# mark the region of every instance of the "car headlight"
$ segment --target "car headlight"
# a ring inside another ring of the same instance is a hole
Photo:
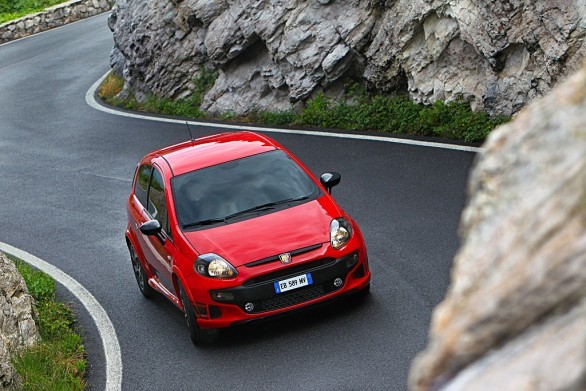
[[[199,255],[194,264],[194,268],[197,273],[203,276],[208,277],[224,279],[225,278],[235,278],[238,274],[237,270],[227,261],[219,255],[212,253]]]
[[[334,249],[338,249],[345,245],[350,239],[352,235],[352,227],[350,223],[346,219],[342,218],[338,218],[331,221],[330,228],[331,245]]]

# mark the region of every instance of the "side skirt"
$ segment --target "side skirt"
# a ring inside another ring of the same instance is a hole
[[[179,299],[162,284],[156,276],[148,278],[148,284],[154,289],[159,292],[174,304],[181,310],[183,311],[183,307]]]

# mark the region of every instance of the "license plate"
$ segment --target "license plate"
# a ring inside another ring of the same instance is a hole
[[[274,287],[277,294],[296,289],[309,285],[313,284],[311,273],[305,274],[276,282],[274,282]]]

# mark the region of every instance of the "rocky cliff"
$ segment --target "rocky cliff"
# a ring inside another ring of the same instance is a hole
[[[0,252],[0,389],[5,390],[19,389],[21,382],[11,363],[11,357],[22,349],[35,343],[39,337],[36,325],[33,319],[33,299],[29,294],[25,283],[14,264]]]
[[[434,311],[428,347],[416,360],[411,370],[411,390],[586,390],[586,63],[579,73],[546,97],[536,102],[520,113],[514,122],[492,132],[478,157],[469,182],[469,200],[461,221],[463,244],[456,257],[450,287],[446,298]]]
[[[545,94],[564,76],[577,70],[582,59],[586,57],[586,3],[582,0],[286,0],[117,0],[109,21],[116,42],[111,57],[112,67],[126,80],[126,90],[175,98],[189,96],[194,88],[193,80],[203,66],[220,70],[220,76],[205,98],[203,108],[215,113],[228,112],[245,113],[254,108],[276,110],[285,110],[321,91],[339,97],[347,81],[365,81],[370,88],[381,93],[408,93],[415,101],[428,103],[438,100],[467,100],[475,108],[487,110],[490,114],[511,114],[535,97]]]

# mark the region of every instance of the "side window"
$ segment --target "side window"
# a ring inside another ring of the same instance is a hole
[[[147,190],[149,181],[151,176],[152,166],[146,164],[141,166],[140,166],[137,177],[134,192],[139,201],[143,206],[147,206]]]
[[[168,223],[167,207],[166,202],[164,188],[164,183],[160,172],[154,168],[151,180],[148,196],[148,211],[154,219],[158,220],[166,233],[170,234]]]

